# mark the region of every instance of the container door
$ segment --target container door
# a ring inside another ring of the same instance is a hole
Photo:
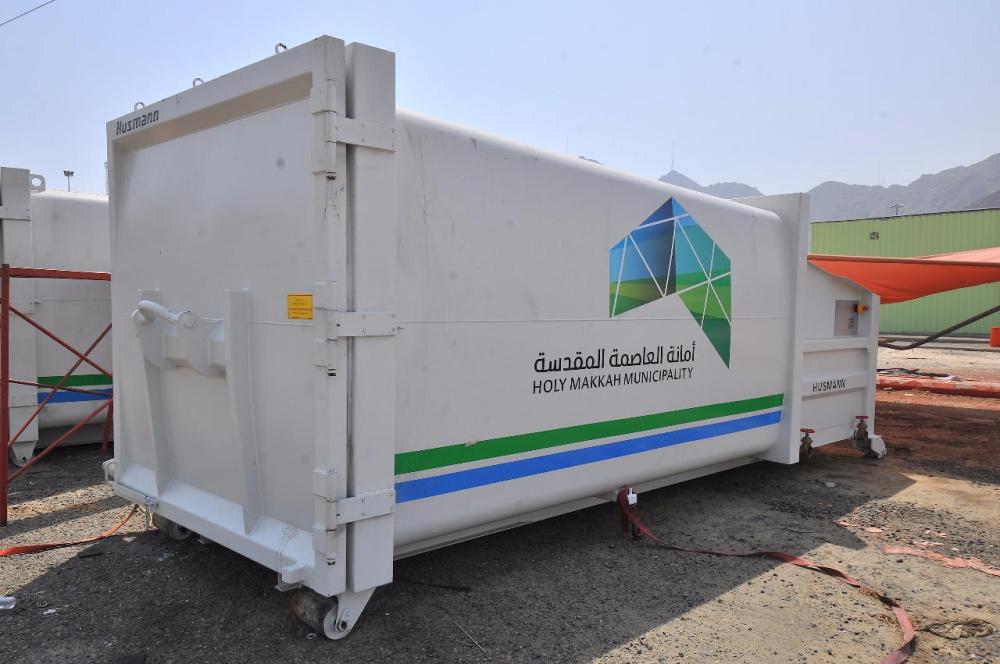
[[[394,332],[365,325],[365,306],[382,321],[392,318],[395,250],[391,129],[394,107],[391,53],[354,48],[349,72],[345,45],[325,36],[108,123],[111,197],[117,464],[109,469],[118,492],[150,506],[157,513],[278,571],[286,584],[304,584],[327,596],[370,587],[392,579],[392,454],[395,433]],[[377,127],[349,119],[348,102],[357,114],[377,120]]]

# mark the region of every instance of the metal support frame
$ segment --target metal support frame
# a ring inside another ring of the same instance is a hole
[[[12,306],[10,302],[10,280],[14,278],[32,278],[110,281],[111,273],[13,267],[3,264],[0,268],[0,450],[5,455],[0,464],[0,526],[6,526],[8,517],[8,483],[23,475],[30,467],[68,439],[103,411],[108,410],[103,433],[102,454],[106,454],[111,434],[112,396],[90,390],[67,387],[63,386],[81,364],[86,363],[112,379],[112,374],[88,357],[111,330],[110,322],[84,352],[79,351],[52,332]],[[47,405],[58,391],[64,391],[107,396],[104,402],[59,437],[12,475],[8,476],[8,452],[28,427]],[[19,317],[77,357],[76,361],[55,386],[45,386],[33,381],[10,378],[10,318],[12,314]],[[50,393],[35,409],[13,436],[10,431],[10,384],[50,388]]]

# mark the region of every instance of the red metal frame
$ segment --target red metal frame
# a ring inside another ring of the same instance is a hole
[[[3,458],[0,462],[0,527],[7,524],[9,483],[24,474],[29,468],[78,431],[104,410],[108,411],[103,431],[102,454],[107,453],[112,427],[112,397],[108,396],[104,402],[65,433],[60,436],[13,474],[8,476],[8,454],[11,447],[52,398],[57,391],[64,391],[104,395],[94,391],[67,387],[63,385],[81,364],[86,363],[111,378],[113,374],[89,358],[89,355],[111,330],[110,323],[86,350],[81,352],[15,308],[10,303],[10,279],[15,278],[31,278],[111,281],[111,274],[106,272],[95,272],[11,267],[5,263],[0,268],[0,449],[3,453]],[[55,386],[44,386],[32,381],[10,378],[10,314],[16,315],[79,358]],[[50,388],[50,393],[14,435],[10,435],[9,388],[10,383]]]

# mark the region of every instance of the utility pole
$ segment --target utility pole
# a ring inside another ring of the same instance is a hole
[[[890,210],[894,208],[895,216],[900,216],[900,210],[905,207],[905,204],[901,202],[888,206]]]
[[[64,170],[63,173],[67,180],[67,191],[71,191],[71,179],[74,175],[74,171],[70,170]]]

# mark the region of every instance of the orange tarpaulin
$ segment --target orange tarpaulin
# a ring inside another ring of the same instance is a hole
[[[962,252],[921,257],[905,258],[871,257],[810,254],[808,258],[811,263],[831,274],[846,278],[879,295],[883,304],[902,302],[932,294],[972,286],[1000,281],[1000,246]]]

